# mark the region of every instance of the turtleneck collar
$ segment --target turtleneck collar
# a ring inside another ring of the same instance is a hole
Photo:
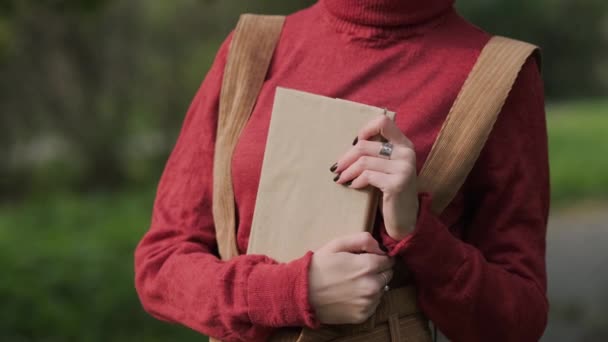
[[[374,31],[381,30],[401,31],[410,29],[416,26],[426,26],[453,8],[454,0],[319,0],[320,4],[326,10],[339,26],[350,31],[356,28],[362,28],[373,29]]]

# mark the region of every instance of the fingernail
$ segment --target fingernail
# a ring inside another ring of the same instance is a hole
[[[352,144],[352,145],[356,145],[358,141],[358,135],[354,140]]]
[[[339,173],[333,180],[334,180],[335,183],[338,179],[339,179],[340,175]]]
[[[350,181],[349,181],[343,184],[346,186],[350,186],[352,184],[352,180]]]
[[[336,163],[332,165],[330,169],[331,172],[333,173],[337,168],[337,163]]]

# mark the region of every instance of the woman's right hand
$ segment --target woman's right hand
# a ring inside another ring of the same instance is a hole
[[[351,235],[333,240],[313,253],[309,274],[309,298],[312,305],[320,322],[326,324],[355,324],[362,323],[373,314],[381,299],[385,282],[392,280],[394,259],[387,256],[385,252],[381,250],[378,243],[368,232]]]

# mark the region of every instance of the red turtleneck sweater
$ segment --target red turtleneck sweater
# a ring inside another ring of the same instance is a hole
[[[419,290],[418,305],[446,336],[455,341],[538,341],[546,324],[548,305],[546,298],[545,238],[549,199],[547,144],[542,80],[532,58],[522,70],[478,162],[457,197],[439,218],[429,211],[429,194],[420,194],[421,206],[417,226],[410,236],[398,243],[388,237],[380,219],[375,228],[382,242],[408,267]],[[489,35],[461,18],[453,9],[451,0],[323,0],[288,17],[265,83],[250,120],[234,152],[232,173],[237,209],[238,248],[246,253],[275,88],[282,86],[396,110],[396,123],[415,144],[419,171],[452,104]],[[320,325],[308,300],[308,273],[312,252],[284,265],[260,255],[243,255],[226,262],[218,260],[211,209],[212,191],[212,164],[220,87],[231,35],[221,47],[186,116],[182,130],[159,183],[151,225],[135,251],[136,288],[144,308],[157,318],[180,323],[205,334],[229,341],[263,341],[277,326],[316,326]]]

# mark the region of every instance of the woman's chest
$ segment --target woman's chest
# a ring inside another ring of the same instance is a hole
[[[306,91],[330,97],[336,97],[389,109],[396,112],[395,123],[404,134],[414,143],[417,156],[417,170],[421,169],[459,89],[458,85],[464,83],[464,77],[458,78],[453,74],[434,69],[397,65],[391,69],[384,69],[374,63],[360,69],[356,66],[348,73],[346,67],[342,66],[341,77],[328,76],[324,78],[316,71],[312,74],[304,71],[298,72],[276,68],[264,85],[252,114],[240,137],[234,152],[232,162],[232,175],[238,214],[239,246],[243,249],[246,245],[251,225],[266,146],[266,140],[271,119],[275,92],[278,86]],[[447,221],[448,225],[456,225],[462,208],[457,197],[455,203],[442,215]],[[370,69],[378,71],[376,77],[372,77]]]

